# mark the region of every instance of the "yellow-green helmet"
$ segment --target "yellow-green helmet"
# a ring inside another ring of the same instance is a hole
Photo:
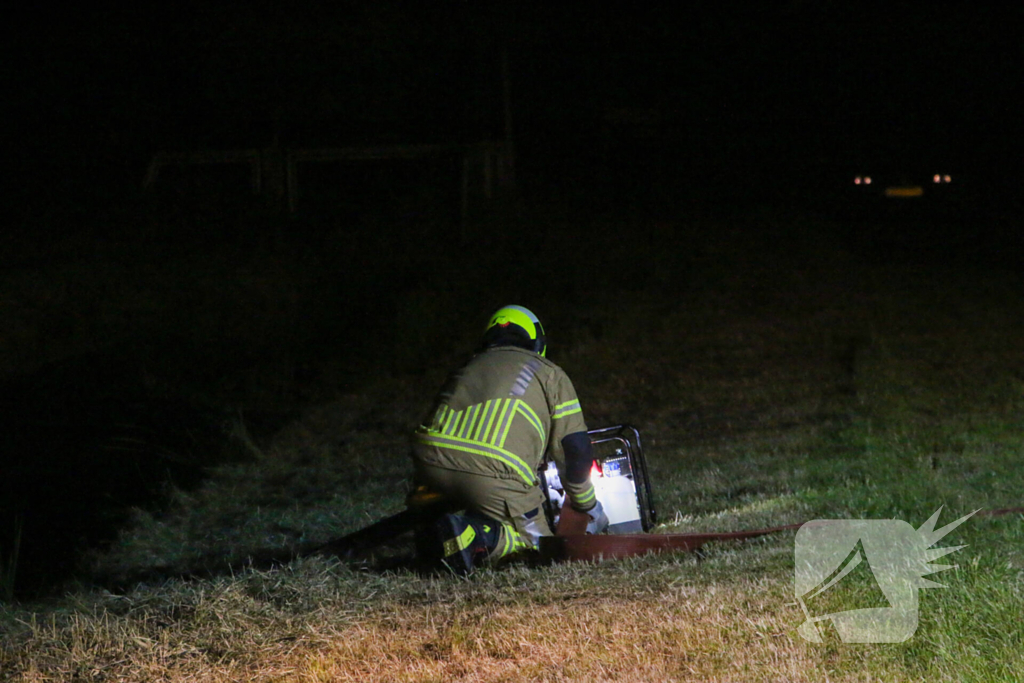
[[[485,330],[483,344],[485,348],[503,345],[513,345],[533,351],[542,356],[546,356],[546,336],[542,325],[538,318],[527,308],[516,305],[508,305],[495,312],[491,317]]]

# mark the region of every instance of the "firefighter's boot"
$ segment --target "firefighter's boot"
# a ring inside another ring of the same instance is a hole
[[[442,566],[459,575],[466,575],[474,569],[487,565],[488,557],[496,550],[501,534],[501,524],[479,514],[445,514],[434,522],[427,537],[419,545],[419,551],[426,564],[434,568]]]

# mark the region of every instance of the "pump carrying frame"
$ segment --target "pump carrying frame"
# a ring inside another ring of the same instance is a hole
[[[628,457],[635,486],[642,528],[644,532],[649,532],[657,522],[657,515],[645,456],[643,450],[639,431],[633,425],[623,424],[588,431],[592,445],[597,446],[607,443],[615,443],[618,451]]]
[[[655,526],[657,517],[646,460],[643,450],[640,434],[637,428],[628,424],[622,424],[590,430],[587,433],[596,451],[605,450],[600,447],[609,443],[613,449],[611,453],[603,455],[595,451],[595,464],[600,466],[606,461],[624,457],[628,459],[630,476],[634,485],[642,530],[647,533]],[[560,517],[561,511],[556,509],[547,489],[547,481],[543,473],[550,461],[545,460],[542,464],[539,478],[544,492],[545,502],[544,509],[551,529],[566,529],[556,525],[556,517]]]

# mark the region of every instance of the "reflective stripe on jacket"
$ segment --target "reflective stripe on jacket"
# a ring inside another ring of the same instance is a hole
[[[578,397],[569,378],[559,366],[535,353],[517,347],[507,346],[489,349],[477,354],[464,366],[449,377],[424,421],[415,433],[414,457],[436,466],[522,481],[525,488],[536,485],[538,467],[546,452],[564,473],[564,455],[561,442],[566,435],[587,430]],[[570,486],[572,500],[593,499],[593,489],[588,481]]]

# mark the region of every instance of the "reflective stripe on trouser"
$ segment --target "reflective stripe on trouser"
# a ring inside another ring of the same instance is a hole
[[[544,510],[538,510],[536,515],[531,519],[525,519],[524,532],[519,532],[515,526],[502,521],[501,535],[497,547],[487,556],[487,561],[492,564],[496,563],[505,557],[527,549],[537,549],[539,545],[539,537],[552,535]]]
[[[539,536],[552,535],[542,508],[529,520],[525,515],[541,507],[545,499],[539,486],[527,486],[519,479],[504,479],[485,475],[442,468],[414,460],[416,482],[449,497],[468,510],[479,513],[500,523],[502,527],[501,537],[488,559],[493,561],[524,549],[536,547]]]
[[[512,555],[523,550],[536,548],[536,544],[531,543],[528,535],[520,534],[516,529],[514,525],[507,522],[501,522],[501,533],[496,547],[487,555],[487,562],[490,564],[495,564],[505,557]]]

